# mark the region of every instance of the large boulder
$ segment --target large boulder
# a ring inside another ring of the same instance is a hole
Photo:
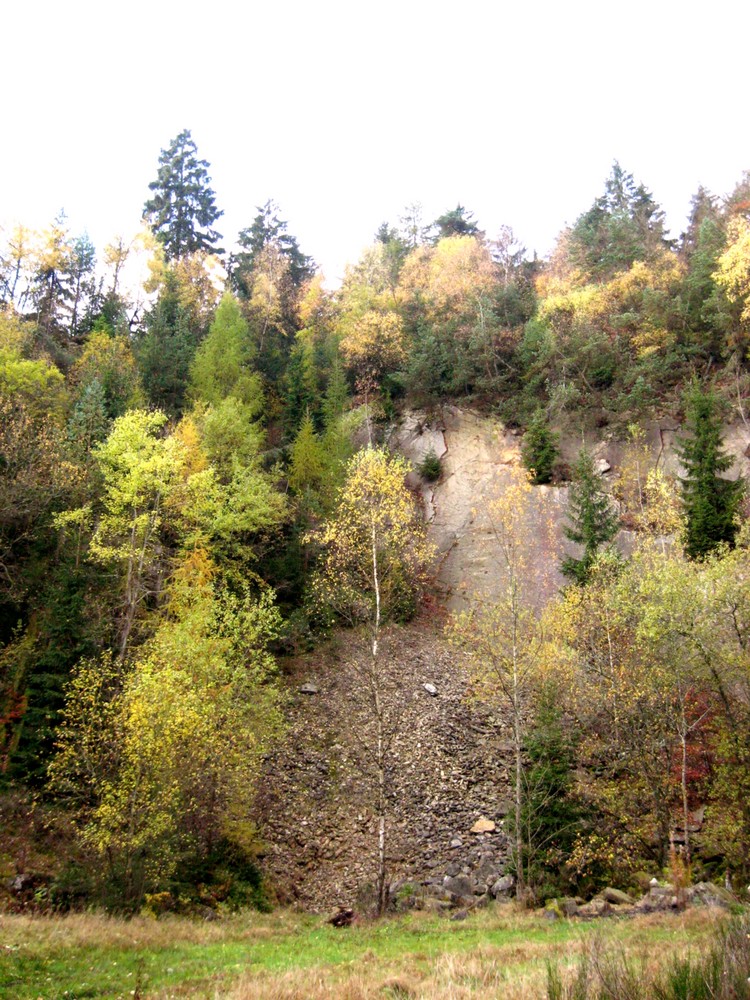
[[[614,905],[633,905],[636,901],[625,892],[611,887],[606,887],[599,895],[608,902]]]
[[[727,889],[710,882],[700,882],[686,890],[686,898],[691,904],[730,909],[736,905],[736,899]]]
[[[489,891],[490,895],[495,899],[504,898],[509,898],[513,893],[515,886],[515,879],[513,875],[507,874],[497,879],[491,887]]]
[[[451,877],[449,876],[444,879],[443,886],[445,890],[455,896],[464,897],[470,897],[474,895],[475,887],[474,882],[467,876],[460,875]]]

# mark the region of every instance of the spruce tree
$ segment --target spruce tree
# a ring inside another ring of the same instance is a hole
[[[533,473],[532,482],[536,485],[546,484],[551,481],[555,462],[558,455],[558,436],[550,428],[542,409],[538,409],[530,421],[524,440],[522,451],[523,460],[527,469]]]
[[[561,566],[562,573],[576,583],[583,584],[588,582],[592,567],[600,550],[614,539],[619,527],[619,521],[611,506],[609,496],[602,488],[601,479],[595,468],[593,458],[586,449],[581,449],[573,471],[574,477],[570,488],[568,506],[568,517],[570,524],[564,528],[564,534],[571,541],[583,547],[583,555],[579,558],[564,556]]]
[[[682,504],[686,519],[684,546],[686,555],[694,560],[704,558],[722,544],[732,545],[737,531],[737,515],[746,488],[743,480],[731,481],[720,476],[731,468],[734,459],[723,451],[717,398],[712,394],[703,392],[694,384],[687,396],[688,436],[679,442],[678,453],[686,472],[681,479]]]
[[[198,159],[196,145],[189,130],[183,130],[160,155],[157,179],[148,186],[154,195],[144,204],[144,217],[159,240],[163,244],[165,256],[168,261],[181,258],[198,250],[216,254],[224,252],[216,246],[222,236],[211,228],[223,213],[215,207],[215,195],[210,186],[207,161]]]
[[[232,255],[230,263],[230,280],[240,297],[249,299],[252,294],[252,276],[265,250],[272,246],[288,264],[288,273],[293,288],[298,288],[314,275],[316,269],[313,259],[301,251],[297,239],[287,232],[288,224],[279,218],[279,208],[271,199],[258,208],[258,213],[250,226],[240,231],[238,241],[241,250]]]

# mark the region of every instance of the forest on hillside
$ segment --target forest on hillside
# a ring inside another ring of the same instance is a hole
[[[658,201],[619,164],[546,261],[531,256],[508,227],[490,236],[461,204],[428,224],[415,204],[381,226],[337,290],[331,292],[272,201],[261,206],[226,254],[208,165],[185,130],[161,152],[138,237],[97,248],[59,217],[40,233],[19,226],[0,233],[0,863],[4,876],[33,868],[34,840],[57,844],[58,865],[35,902],[58,909],[95,901],[131,912],[156,893],[199,899],[199,886],[223,885],[223,901],[236,905],[262,902],[252,805],[262,761],[285,726],[278,657],[307,650],[333,627],[360,629],[376,665],[380,627],[415,616],[429,584],[431,557],[404,462],[382,447],[383,431],[407,405],[435,413],[448,401],[477,408],[522,431],[525,470],[489,512],[506,561],[508,599],[452,619],[446,633],[489,701],[513,723],[515,761],[512,865],[519,891],[538,898],[679,865],[746,882],[750,875],[750,541],[744,488],[722,446],[722,424],[745,419],[750,378],[750,172],[724,198],[699,189],[684,234],[670,240]],[[542,616],[531,611],[524,589],[523,527],[517,516],[526,491],[548,484],[570,483],[568,585]],[[559,434],[596,429],[626,441],[626,459],[612,491],[606,489],[585,449],[571,466],[559,459]],[[642,424],[666,413],[683,424],[681,481],[668,478],[645,449]],[[625,560],[611,544],[623,525],[636,535],[634,554]],[[428,455],[418,473],[426,479],[440,477],[438,457]],[[384,828],[388,797],[383,791],[376,807]],[[694,835],[698,808],[708,817],[699,838]],[[385,861],[377,885],[385,903]]]

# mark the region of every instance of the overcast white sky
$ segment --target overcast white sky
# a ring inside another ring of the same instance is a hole
[[[355,260],[382,221],[396,222],[407,203],[421,201],[427,222],[461,201],[491,237],[506,223],[529,248],[546,254],[563,225],[573,221],[600,194],[614,158],[652,191],[676,236],[683,228],[691,196],[701,183],[720,196],[729,192],[750,164],[748,56],[750,5],[739,0],[599,2],[554,0],[439,3],[408,0],[237,3],[156,0],[121,3],[55,0],[21,4],[5,11],[0,74],[3,96],[0,219],[42,226],[64,207],[76,232],[86,229],[98,248],[115,235],[135,232],[160,153],[183,127],[191,130],[201,156],[209,161],[218,206],[226,212],[218,225],[227,247],[269,196],[278,202],[291,232],[335,284],[347,261]]]

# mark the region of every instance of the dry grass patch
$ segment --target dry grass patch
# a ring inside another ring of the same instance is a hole
[[[476,915],[473,930],[485,933],[496,941],[481,941],[464,949],[459,933],[439,954],[430,956],[417,945],[422,933],[442,934],[450,925],[419,917],[402,926],[403,937],[415,936],[416,950],[388,958],[378,948],[368,947],[355,961],[337,966],[289,970],[273,976],[266,972],[245,974],[229,990],[215,992],[215,1000],[334,1000],[386,1000],[393,997],[414,1000],[468,1000],[498,996],[506,1000],[529,1000],[546,996],[547,962],[557,963],[565,976],[571,977],[580,958],[594,949],[614,949],[632,961],[656,968],[669,958],[696,952],[724,917],[700,910],[680,915],[656,915],[624,921],[611,921],[588,924],[564,923],[549,925],[533,914],[504,911],[500,915],[491,911]],[[512,936],[506,943],[501,940],[504,933]]]
[[[72,949],[89,947],[104,948],[126,948],[144,945],[155,948],[172,947],[179,944],[208,944],[224,941],[228,938],[252,940],[266,938],[298,930],[299,922],[294,914],[281,912],[272,918],[266,915],[251,913],[230,917],[220,921],[210,922],[167,916],[158,919],[138,916],[128,919],[93,912],[52,916],[0,915],[0,924],[4,944]]]
[[[421,912],[335,931],[322,918],[283,910],[267,915],[250,913],[211,923],[176,918],[120,920],[90,913],[53,918],[0,917],[4,951],[0,951],[0,996],[21,1000],[31,997],[128,997],[137,979],[144,999],[203,998],[207,1000],[387,1000],[392,997],[419,1000],[466,1000],[491,997],[515,1000],[546,996],[546,963],[556,965],[565,980],[574,974],[576,962],[595,938],[633,961],[656,965],[672,955],[696,954],[721,918],[706,910],[586,924],[548,920],[507,906],[475,913],[461,923]]]

